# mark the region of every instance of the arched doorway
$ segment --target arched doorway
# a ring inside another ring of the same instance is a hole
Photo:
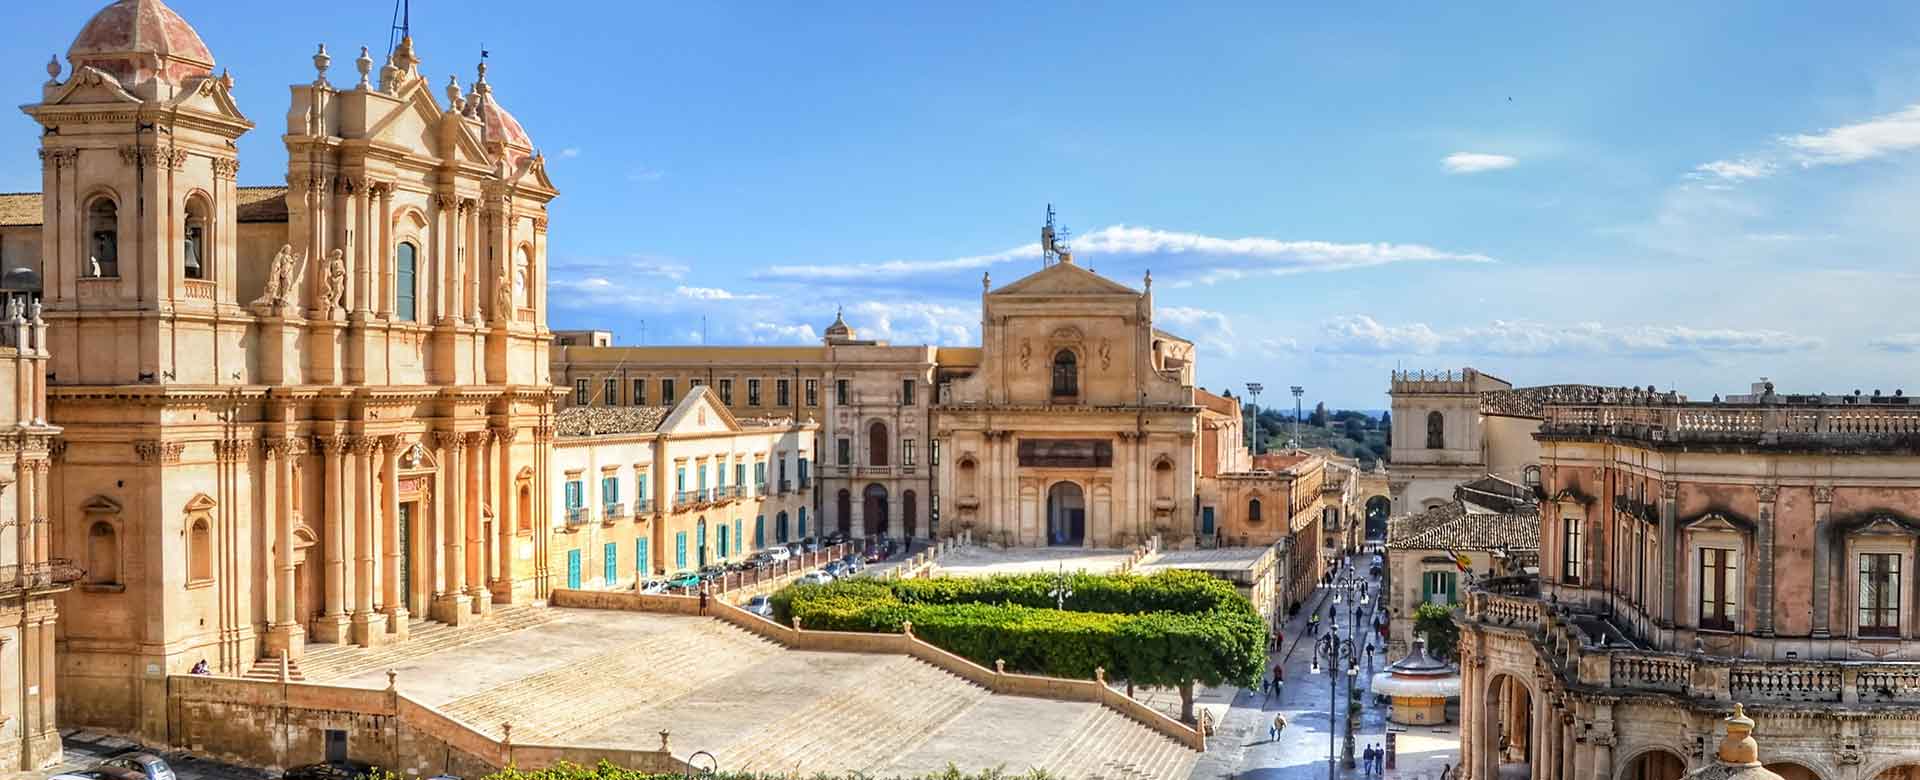
[[[908,538],[912,538],[918,535],[917,522],[917,498],[915,492],[910,489],[902,493],[902,521],[903,535]]]
[[[1489,681],[1483,700],[1485,711],[1481,719],[1483,755],[1487,756],[1489,765],[1483,774],[1490,778],[1526,778],[1531,776],[1533,746],[1531,742],[1533,705],[1531,692],[1519,678],[1509,674],[1498,674]]]
[[[1365,505],[1365,531],[1366,539],[1370,541],[1384,541],[1386,537],[1387,524],[1391,514],[1391,500],[1385,496],[1376,495],[1368,499]]]
[[[875,466],[889,466],[890,440],[887,426],[884,422],[876,420],[869,426],[869,464]]]
[[[1810,768],[1794,762],[1765,763],[1764,768],[1779,775],[1785,780],[1821,780],[1820,776]]]
[[[1680,755],[1662,748],[1654,748],[1641,753],[1630,760],[1620,776],[1620,780],[1678,780],[1686,774],[1686,761]]]
[[[850,535],[852,530],[850,492],[844,488],[837,492],[836,503],[836,528],[842,535]],[[804,529],[801,534],[804,536]]]
[[[1874,780],[1920,780],[1920,764],[1906,764],[1885,768],[1875,775]]]
[[[863,531],[866,536],[875,536],[887,534],[888,529],[888,492],[884,486],[875,483],[867,486],[863,492]]]
[[[1048,544],[1058,546],[1083,546],[1085,539],[1085,505],[1083,491],[1075,482],[1057,482],[1049,489],[1047,497]]]

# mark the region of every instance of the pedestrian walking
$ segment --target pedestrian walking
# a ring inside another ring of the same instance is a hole
[[[1283,714],[1276,713],[1270,725],[1270,729],[1269,742],[1277,742],[1279,736],[1283,729],[1287,726],[1287,722]]]

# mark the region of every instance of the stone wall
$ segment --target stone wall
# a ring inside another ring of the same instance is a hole
[[[666,749],[650,751],[584,746],[519,745],[491,738],[389,688],[382,690],[198,676],[168,677],[168,747],[242,764],[278,770],[324,760],[328,731],[343,732],[349,758],[377,765],[402,775],[479,777],[509,765],[535,770],[564,760],[589,766],[604,759],[620,766],[655,772],[677,771],[683,767]]]

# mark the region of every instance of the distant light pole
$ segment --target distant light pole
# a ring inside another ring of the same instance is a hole
[[[1296,414],[1293,423],[1293,433],[1291,445],[1293,449],[1298,450],[1300,446],[1299,431],[1299,421],[1302,413],[1301,400],[1305,390],[1302,386],[1291,386],[1291,392],[1296,400]]]
[[[1260,433],[1258,398],[1263,389],[1263,384],[1259,382],[1248,382],[1246,386],[1254,408],[1253,450],[1255,455],[1260,454],[1259,441]]]

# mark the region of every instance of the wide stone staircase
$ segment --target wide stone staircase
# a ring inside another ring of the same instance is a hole
[[[1067,778],[1101,778],[1105,780],[1146,780],[1152,778],[1183,778],[1189,776],[1198,757],[1196,752],[1160,733],[1144,727],[1121,714],[1105,707],[1097,707],[1090,710],[1052,751],[1042,768],[1052,776]]]
[[[555,620],[556,613],[546,608],[527,605],[501,605],[493,607],[492,617],[460,628],[436,621],[414,619],[409,622],[409,639],[374,648],[364,648],[350,644],[326,644],[308,645],[297,665],[305,680],[328,683],[353,677],[370,671],[387,668],[452,648],[489,639]],[[272,661],[272,679],[278,679],[278,660],[266,659],[262,664]]]
[[[870,679],[861,679],[851,686],[828,690],[714,753],[723,765],[747,772],[808,774],[817,771],[874,771],[889,764],[899,756],[920,746],[933,734],[989,696],[989,691],[930,665],[905,657],[883,657],[874,664]]]

